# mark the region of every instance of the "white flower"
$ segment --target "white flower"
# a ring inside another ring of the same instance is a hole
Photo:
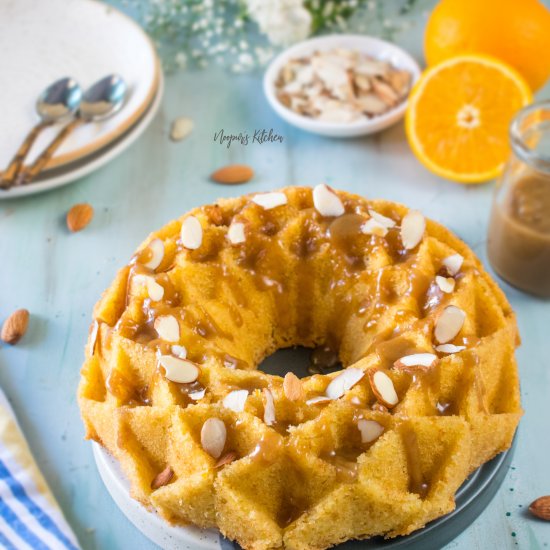
[[[311,15],[308,10],[304,7],[302,0],[247,0],[248,13],[253,20],[257,23],[262,33],[266,34],[271,43],[278,46],[285,46],[304,39],[308,37],[311,31],[311,24],[312,20]]]

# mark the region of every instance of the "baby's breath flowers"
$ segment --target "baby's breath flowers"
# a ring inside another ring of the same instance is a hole
[[[150,34],[157,45],[166,70],[173,70],[191,65],[203,68],[212,62],[227,67],[234,72],[245,72],[264,65],[283,47],[302,40],[312,35],[330,32],[352,32],[367,33],[392,39],[396,32],[410,25],[409,17],[415,10],[416,5],[424,0],[394,0],[390,2],[382,0],[109,0],[115,5],[135,16]]]

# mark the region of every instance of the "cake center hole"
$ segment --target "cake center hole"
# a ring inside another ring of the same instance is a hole
[[[339,360],[337,352],[325,346],[320,346],[316,348],[308,348],[300,346],[295,347],[280,349],[264,359],[256,368],[268,374],[284,377],[287,372],[293,372],[297,377],[302,378],[316,374],[326,374],[341,369],[342,365]]]

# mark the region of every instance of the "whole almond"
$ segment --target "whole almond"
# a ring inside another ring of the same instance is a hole
[[[296,401],[300,400],[304,398],[304,393],[302,383],[298,377],[292,372],[288,372],[284,377],[283,388],[285,395],[289,401]]]
[[[20,340],[27,331],[29,320],[29,311],[25,309],[19,309],[12,313],[5,321],[2,327],[1,333],[0,335],[2,340],[7,343],[14,345]]]
[[[67,227],[72,232],[77,232],[85,228],[92,220],[94,212],[93,208],[90,204],[84,203],[73,205],[68,212],[66,218]]]
[[[550,495],[540,497],[531,503],[529,507],[529,511],[534,515],[539,518],[550,522]]]
[[[217,170],[211,174],[211,179],[217,183],[226,184],[239,184],[248,182],[254,176],[254,172],[252,168],[246,165],[241,165],[236,164],[232,165],[228,165]]]
[[[151,489],[155,490],[159,488],[168,484],[172,479],[174,475],[174,472],[170,466],[167,466],[164,470],[159,473],[151,482]]]

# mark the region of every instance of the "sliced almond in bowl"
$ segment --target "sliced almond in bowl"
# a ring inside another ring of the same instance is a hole
[[[199,367],[190,361],[178,358],[171,355],[159,355],[159,364],[165,369],[165,377],[169,380],[173,382],[185,384],[192,383],[198,379],[200,372]]]
[[[324,217],[334,217],[342,215],[345,211],[344,207],[340,199],[337,195],[331,188],[324,184],[318,184],[313,190],[313,201],[315,209]]]
[[[155,319],[154,323],[154,327],[159,337],[163,340],[167,342],[178,342],[180,337],[180,332],[179,325],[177,320],[174,316],[170,315],[164,315],[166,316],[161,316]]]
[[[444,344],[449,342],[455,338],[463,327],[466,317],[465,311],[453,305],[449,305],[444,310],[435,323],[434,334],[436,341],[440,344]]]
[[[384,427],[376,421],[367,419],[359,419],[357,423],[358,428],[361,434],[361,439],[363,443],[370,443],[374,441],[380,437],[384,431]]]
[[[403,218],[401,224],[401,239],[404,247],[408,250],[414,249],[422,240],[426,226],[426,222],[424,217],[418,210],[410,210]]]
[[[189,216],[182,222],[181,231],[181,241],[184,247],[190,250],[196,250],[201,246],[203,237],[203,230],[200,221],[194,216]]]
[[[217,459],[221,456],[226,443],[227,433],[226,427],[223,421],[215,417],[211,417],[204,422],[201,431],[201,444],[204,450],[211,456]]]
[[[348,367],[335,377],[329,384],[326,389],[326,396],[331,399],[338,399],[341,397],[350,389],[363,378],[365,374],[362,370],[352,367]]]
[[[368,372],[369,379],[372,390],[374,394],[381,404],[389,408],[393,408],[399,401],[398,397],[391,379],[388,375],[381,371],[376,369],[370,369]]]

